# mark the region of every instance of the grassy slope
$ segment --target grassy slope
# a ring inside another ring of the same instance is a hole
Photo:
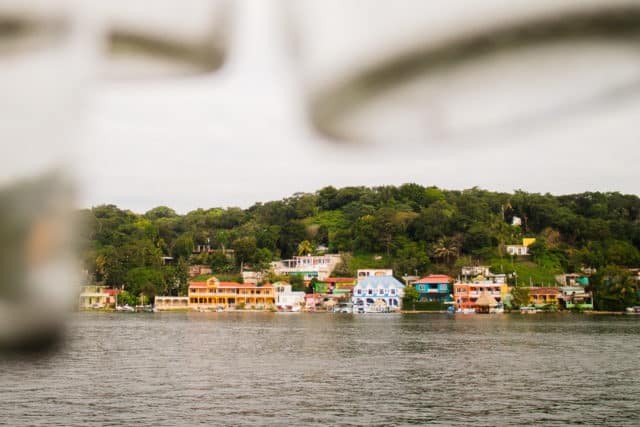
[[[518,279],[518,284],[527,284],[531,283],[536,286],[556,286],[555,275],[563,272],[561,267],[552,261],[539,264],[537,264],[529,260],[513,260],[509,257],[505,257],[501,259],[497,258],[492,259],[490,264],[492,271],[508,273],[516,271]]]

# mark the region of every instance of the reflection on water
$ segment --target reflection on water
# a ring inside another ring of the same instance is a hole
[[[274,313],[105,314],[80,313],[71,324],[69,345],[53,359],[0,364],[0,422],[16,425],[60,424],[73,425],[133,424],[162,425],[190,424],[317,425],[397,425],[402,424],[491,425],[583,423],[587,424],[636,425],[640,412],[636,354],[640,344],[640,318],[621,316],[540,315],[527,317],[518,314],[498,317],[430,315],[286,315]]]

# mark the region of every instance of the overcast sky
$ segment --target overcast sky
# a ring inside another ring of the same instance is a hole
[[[138,212],[160,205],[167,205],[182,213],[199,207],[230,206],[247,207],[256,202],[280,199],[299,191],[312,192],[324,186],[379,185],[412,182],[452,189],[463,189],[475,186],[500,191],[519,189],[535,192],[567,193],[587,191],[617,191],[638,194],[639,133],[635,124],[640,122],[640,97],[633,97],[591,111],[505,134],[487,133],[460,139],[436,138],[423,144],[396,141],[392,144],[347,144],[327,141],[314,134],[305,120],[303,91],[297,67],[286,53],[287,44],[275,9],[265,2],[243,2],[236,15],[228,60],[223,69],[210,75],[178,79],[103,81],[92,101],[88,132],[83,148],[81,177],[84,184],[81,201],[82,207],[110,203]]]

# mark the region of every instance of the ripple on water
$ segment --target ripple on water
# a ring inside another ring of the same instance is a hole
[[[637,353],[640,348],[640,319],[616,316],[538,315],[481,316],[415,315],[394,316],[304,315],[281,316],[273,313],[194,313],[138,315],[80,313],[71,322],[68,344],[51,358],[33,361],[15,361],[0,363],[0,425],[201,425],[391,425],[426,424],[443,425],[586,424],[637,425],[640,414],[640,386],[637,380]]]

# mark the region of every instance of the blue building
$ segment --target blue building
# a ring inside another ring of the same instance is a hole
[[[364,312],[374,312],[395,311],[400,310],[405,285],[390,275],[388,276],[369,276],[359,281],[353,290],[352,302],[354,306],[354,310]]]
[[[443,303],[453,301],[452,294],[452,284],[454,279],[446,275],[441,275],[433,274],[417,280],[414,284],[415,288],[418,292],[420,294],[419,301],[426,302],[438,302]]]

